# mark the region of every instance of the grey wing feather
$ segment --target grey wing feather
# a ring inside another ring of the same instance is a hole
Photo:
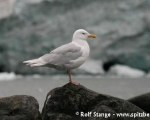
[[[60,65],[68,64],[70,60],[75,60],[81,56],[82,55],[81,48],[77,46],[72,43],[71,43],[64,45],[57,48],[48,54],[45,55],[39,58],[42,59],[45,63],[50,64],[57,65],[62,66]]]

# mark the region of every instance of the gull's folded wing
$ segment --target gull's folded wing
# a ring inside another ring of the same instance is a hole
[[[82,57],[82,54],[81,47],[79,47],[72,43],[71,43],[64,45],[57,48],[48,54],[45,55],[39,58],[40,59],[46,63],[47,64],[51,64],[60,66],[66,64],[70,63],[69,62],[69,61],[78,59],[81,55]]]

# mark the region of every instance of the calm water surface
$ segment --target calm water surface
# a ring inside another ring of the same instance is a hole
[[[91,77],[74,77],[74,80],[78,82],[80,82],[80,84],[90,89],[103,94],[106,94],[124,99],[128,99],[135,96],[145,93],[150,92],[150,78],[140,78],[136,79],[126,78],[111,78],[107,77],[101,78],[102,77],[97,78]],[[60,77],[49,77],[31,78],[33,77],[20,78],[16,80],[12,81],[0,81],[0,97],[3,97],[15,95],[30,95],[35,97],[38,101],[40,105],[40,110],[41,110],[44,103],[45,98],[47,93],[54,88],[63,86],[64,85],[68,82],[68,78],[63,76],[58,76]]]

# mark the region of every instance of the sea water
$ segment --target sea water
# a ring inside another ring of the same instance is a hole
[[[128,99],[138,95],[150,92],[150,82],[149,78],[123,78],[113,77],[115,78],[109,77],[105,77],[83,76],[76,76],[78,77],[73,77],[74,81],[79,82],[80,82],[80,84],[86,87],[99,93],[105,94],[124,99]],[[0,97],[3,97],[15,95],[30,95],[36,98],[38,101],[40,105],[40,110],[42,109],[47,93],[54,88],[63,86],[64,85],[68,83],[68,77],[66,76],[50,76],[44,77],[36,75],[33,76],[35,77],[31,76],[18,78],[16,80],[10,81],[4,81],[6,80],[0,81]]]

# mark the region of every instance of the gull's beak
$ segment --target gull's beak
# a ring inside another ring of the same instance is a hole
[[[96,35],[92,34],[88,35],[88,38],[96,38]]]

